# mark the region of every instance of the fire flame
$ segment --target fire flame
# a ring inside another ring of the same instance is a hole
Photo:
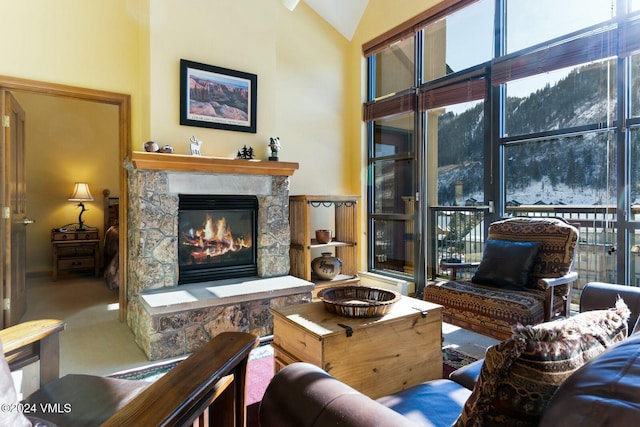
[[[250,236],[242,236],[234,237],[231,228],[224,217],[214,220],[208,213],[201,229],[191,230],[184,234],[185,239],[189,244],[199,248],[192,251],[195,256],[197,252],[207,257],[213,257],[222,255],[228,252],[237,252],[244,248],[250,248],[252,243]]]

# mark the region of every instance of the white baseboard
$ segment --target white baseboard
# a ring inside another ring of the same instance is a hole
[[[414,292],[415,284],[402,279],[398,279],[369,272],[362,271],[357,273],[360,279],[360,284],[366,286],[376,287],[395,291],[406,296]]]

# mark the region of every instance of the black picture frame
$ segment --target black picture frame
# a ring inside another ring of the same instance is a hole
[[[252,133],[256,133],[257,111],[257,75],[182,59],[180,63],[180,124],[184,125]]]

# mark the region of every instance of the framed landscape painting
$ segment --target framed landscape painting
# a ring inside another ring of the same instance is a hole
[[[181,59],[180,64],[180,124],[184,125],[245,132],[256,133],[257,79],[256,75]]]

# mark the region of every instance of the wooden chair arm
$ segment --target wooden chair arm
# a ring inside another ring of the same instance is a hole
[[[539,279],[539,284],[542,284],[544,287],[546,289],[561,285],[572,283],[576,281],[578,277],[578,272],[570,272],[565,275],[561,277],[555,278],[545,278]]]
[[[570,272],[567,274],[558,278],[544,278],[539,280],[538,283],[543,285],[546,291],[545,298],[545,321],[549,321],[558,316],[569,317],[571,310],[571,299],[572,283],[576,281],[578,277],[578,272]],[[554,309],[555,288],[560,285],[564,285],[568,284],[566,293],[561,296],[564,300],[563,309],[559,312],[555,312]]]
[[[6,354],[25,346],[39,341],[53,334],[59,333],[64,330],[66,326],[66,322],[54,319],[39,319],[25,322],[0,330],[0,340],[2,341],[4,353]]]
[[[244,426],[246,417],[245,399],[246,373],[247,363],[250,351],[258,345],[259,339],[251,334],[239,332],[226,332],[218,335],[142,392],[109,419],[103,426],[143,425],[158,426],[190,425],[198,418],[211,420],[199,425],[234,426]]]
[[[54,319],[41,319],[25,322],[0,330],[0,339],[3,345],[3,350],[10,370],[17,370],[40,360],[40,383],[41,387],[49,382],[59,378],[59,333],[65,329],[66,322]]]

